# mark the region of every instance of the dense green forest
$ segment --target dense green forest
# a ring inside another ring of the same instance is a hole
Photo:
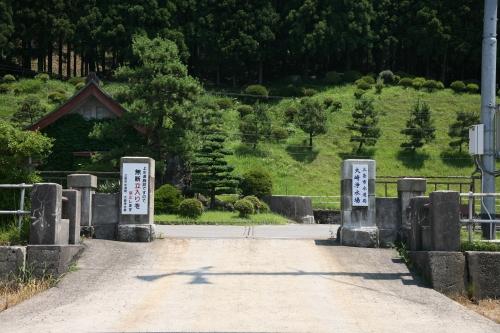
[[[67,77],[84,75],[90,71],[109,73],[121,65],[134,63],[131,47],[133,34],[146,34],[150,37],[158,36],[175,41],[191,74],[214,83],[239,85],[293,75],[321,75],[332,70],[342,72],[353,69],[366,73],[390,69],[441,80],[446,83],[456,80],[478,80],[480,72],[483,1],[468,0],[222,0],[0,0],[0,70],[4,72],[26,69]]]

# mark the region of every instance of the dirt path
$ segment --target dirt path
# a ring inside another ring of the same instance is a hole
[[[247,239],[170,239],[158,240],[151,244],[132,244],[94,240],[88,242],[88,248],[79,262],[77,271],[68,274],[58,286],[0,314],[0,332],[131,332],[144,331],[167,332],[403,332],[500,332],[500,326],[468,310],[433,290],[418,286],[404,265],[397,260],[394,251],[330,246],[324,241],[304,240]]]

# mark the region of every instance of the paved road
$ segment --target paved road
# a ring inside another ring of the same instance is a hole
[[[158,240],[150,244],[136,244],[94,240],[86,242],[88,247],[78,264],[78,270],[67,275],[56,287],[0,314],[0,332],[6,332],[262,332],[395,332],[399,333],[424,332],[500,332],[500,326],[468,310],[433,290],[421,287],[391,250],[355,248],[332,246],[331,242],[308,239],[256,239],[239,237],[218,239],[188,238],[173,238]]]

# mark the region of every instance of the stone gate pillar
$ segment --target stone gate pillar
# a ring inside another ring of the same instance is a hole
[[[341,216],[342,224],[339,232],[340,242],[343,245],[365,247],[378,247],[379,242],[376,221],[375,186],[376,164],[375,160],[361,159],[349,159],[342,162],[341,171]]]
[[[397,183],[398,199],[399,197],[401,215],[400,236],[401,240],[406,243],[410,243],[411,233],[411,222],[409,218],[409,213],[408,209],[410,204],[410,199],[419,196],[423,196],[426,191],[426,179],[422,178],[404,178],[398,180]]]
[[[81,203],[80,207],[81,211],[80,226],[88,228],[92,226],[92,197],[95,192],[97,188],[97,177],[93,175],[89,174],[72,174],[67,176],[67,187],[70,189],[74,189],[80,191],[80,197]]]

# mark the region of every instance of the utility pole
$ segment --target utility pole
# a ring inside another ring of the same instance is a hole
[[[482,54],[481,93],[481,121],[484,125],[484,154],[482,160],[485,171],[482,175],[482,192],[489,193],[495,193],[495,177],[493,173],[495,170],[495,138],[494,119],[496,108],[496,67],[497,45],[496,33],[497,27],[497,0],[484,0],[484,22],[483,31]],[[482,217],[495,219],[495,197],[484,197],[484,203],[481,207]],[[489,224],[483,224],[482,230],[484,239],[495,239],[495,225]]]

